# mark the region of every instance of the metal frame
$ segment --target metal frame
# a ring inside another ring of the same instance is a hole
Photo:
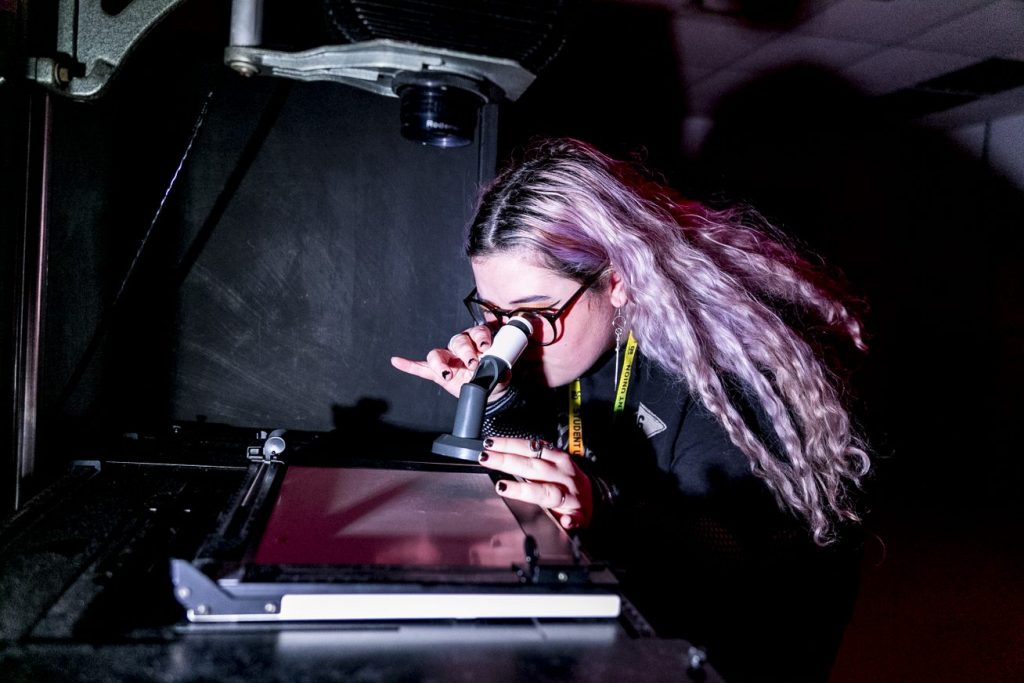
[[[26,143],[25,212],[18,246],[13,339],[14,452],[15,470],[13,506],[17,510],[23,503],[25,482],[35,473],[37,446],[41,341],[43,325],[47,249],[48,217],[47,211],[52,131],[53,126],[50,94],[43,93],[30,96],[28,133]]]
[[[611,570],[583,555],[555,522],[536,506],[503,499],[528,539],[522,563],[505,568],[397,567],[318,565],[263,565],[252,562],[288,466],[281,461],[251,463],[247,477],[219,517],[215,527],[193,560],[171,559],[171,574],[176,599],[186,608],[188,620],[198,622],[521,618],[617,618],[622,604]],[[419,470],[467,471],[466,464],[403,463],[391,467]],[[574,556],[572,562],[558,561],[556,547]],[[549,548],[554,559],[545,560]],[[479,476],[493,476],[481,470]]]
[[[382,95],[395,97],[396,79],[400,74],[433,74],[465,79],[471,84],[469,89],[490,102],[517,99],[534,80],[535,75],[512,60],[383,39],[343,45],[329,45],[298,52],[284,52],[256,48],[262,38],[262,0],[233,0],[230,45],[225,51],[224,62],[243,75],[269,75],[304,81],[329,81],[342,83]],[[100,96],[130,52],[158,23],[186,0],[135,0],[116,15],[107,14],[98,0],[61,0],[58,12],[56,56],[30,57],[26,64],[26,77],[56,92],[78,99],[90,99]]]
[[[225,51],[225,63],[245,75],[261,75],[278,76],[301,81],[328,81],[342,83],[381,95],[395,97],[395,78],[405,73],[448,74],[462,77],[476,84],[476,91],[490,103],[504,98],[515,101],[529,86],[536,77],[515,61],[383,39],[345,45],[323,46],[304,51],[291,53],[239,46],[228,47]]]

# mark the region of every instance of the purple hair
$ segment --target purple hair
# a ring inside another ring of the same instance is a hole
[[[837,520],[859,520],[849,495],[870,468],[864,443],[856,436],[834,380],[817,352],[780,314],[785,309],[803,311],[865,351],[860,324],[831,280],[796,252],[751,211],[713,209],[683,198],[645,176],[632,164],[612,159],[583,142],[562,138],[533,145],[523,160],[502,173],[482,196],[467,238],[466,253],[470,258],[506,252],[528,252],[544,266],[579,282],[597,278],[595,287],[603,287],[612,269],[622,276],[629,301],[623,311],[644,353],[683,381],[721,423],[734,444],[748,456],[752,471],[765,481],[780,501],[807,521],[817,544],[831,542]],[[749,427],[727,393],[728,378],[736,378],[756,396],[772,425],[783,453],[775,455]]]

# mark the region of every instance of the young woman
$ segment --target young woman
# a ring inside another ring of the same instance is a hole
[[[534,338],[515,368],[513,384],[497,388],[488,408],[481,465],[518,477],[497,483],[498,494],[550,508],[564,527],[584,533],[589,546],[621,569],[626,591],[661,631],[680,634],[711,648],[712,662],[736,678],[823,678],[837,646],[852,597],[853,562],[836,541],[858,518],[851,497],[869,468],[868,455],[854,431],[838,385],[821,356],[826,337],[838,335],[864,350],[860,323],[829,279],[747,212],[715,210],[682,198],[634,168],[575,140],[552,140],[536,145],[484,192],[466,244],[477,287],[465,300],[477,323],[419,361],[393,358],[395,368],[438,383],[455,396],[472,374],[498,322],[523,313],[534,322]]]

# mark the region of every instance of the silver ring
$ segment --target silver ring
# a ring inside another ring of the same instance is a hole
[[[566,499],[566,492],[562,491],[561,499],[559,503],[554,506],[553,505],[553,509],[562,507],[565,503]]]
[[[534,453],[533,457],[537,459],[542,459],[544,449],[546,445],[543,440],[534,438],[530,440],[529,445],[530,450]]]

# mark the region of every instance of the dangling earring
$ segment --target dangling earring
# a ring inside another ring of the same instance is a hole
[[[621,342],[624,331],[626,320],[621,314],[619,308],[615,308],[616,312],[612,322],[615,338],[615,371],[613,381],[613,391],[617,389],[619,380],[620,358],[620,354]]]

